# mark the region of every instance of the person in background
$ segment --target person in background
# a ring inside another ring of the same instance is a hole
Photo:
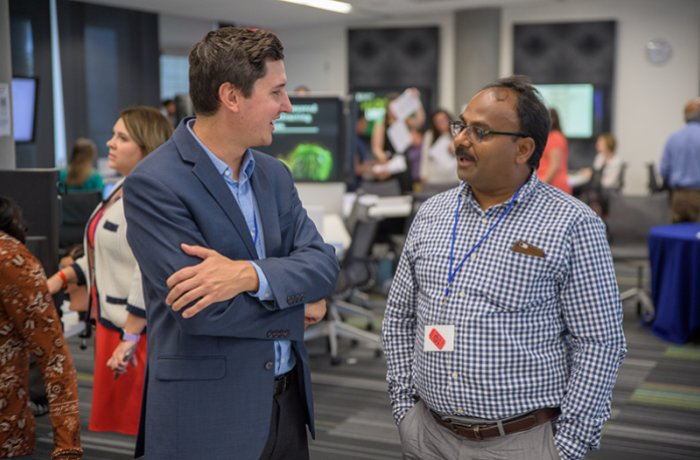
[[[454,146],[449,124],[452,118],[449,112],[443,109],[439,109],[431,115],[431,126],[424,136],[422,150],[422,158],[420,168],[420,174],[422,183],[427,187],[433,185],[442,186],[457,185],[459,180],[456,173],[457,161],[454,152]]]
[[[611,394],[626,348],[622,325],[622,310],[612,258],[601,219],[579,200],[539,180],[535,172],[550,129],[548,113],[534,86],[524,77],[516,76],[490,83],[472,98],[459,120],[451,123],[461,185],[430,198],[420,209],[410,229],[390,291],[383,323],[383,340],[387,363],[387,379],[394,419],[398,426],[405,459],[462,459],[577,460],[600,445],[603,423],[610,415]]]
[[[393,157],[397,155],[404,155],[405,151],[398,151],[393,145],[387,133],[388,129],[397,119],[390,106],[392,101],[399,97],[399,93],[390,93],[387,97],[387,102],[385,116],[383,121],[379,121],[374,124],[371,136],[371,150],[378,165],[386,164]],[[413,182],[411,175],[411,165],[406,160],[406,169],[402,171],[392,174],[378,172],[376,167],[374,171],[377,178],[381,180],[385,180],[391,178],[396,178],[399,182],[402,193],[411,193]],[[421,104],[416,112],[404,120],[409,130],[422,130],[425,120],[425,112]],[[420,97],[420,91],[415,88],[410,88],[416,97]]]
[[[92,140],[85,138],[78,138],[73,145],[72,151],[69,162],[66,168],[61,169],[59,173],[59,185],[61,192],[69,192],[102,191],[104,187],[102,175],[93,168],[97,157],[97,149],[95,144]]]
[[[671,209],[673,222],[697,222],[700,218],[700,96],[687,102],[684,109],[686,126],[672,134],[668,139],[665,145],[660,164],[660,173],[666,185],[672,189]]]
[[[124,213],[122,179],[115,186],[106,201],[97,207],[88,221],[84,246],[84,254],[71,265],[60,270],[48,279],[49,291],[54,294],[74,284],[85,285],[89,296],[89,317],[96,319],[94,380],[89,430],[94,431],[108,431],[131,435],[137,435],[143,388],[145,363],[147,354],[145,335],[146,318],[144,307],[141,273],[126,238],[127,227]],[[172,127],[166,118],[155,108],[142,106],[123,110],[113,128],[113,137],[107,141],[109,166],[126,178],[139,162],[172,135]]]
[[[125,209],[128,222],[128,238],[143,275],[149,327],[149,356],[144,408],[136,455],[144,453],[148,460],[309,459],[306,426],[315,434],[309,363],[304,341],[304,326],[320,321],[326,312],[325,297],[333,294],[339,269],[333,247],[324,242],[301,204],[290,172],[282,162],[252,147],[272,144],[274,120],[293,109],[287,94],[283,47],[276,35],[260,29],[225,27],[207,33],[189,52],[190,97],[197,117],[183,119],[171,139],[137,167],[125,180]]]
[[[302,96],[310,94],[310,90],[307,86],[303,85],[298,85],[294,90],[294,94]]]
[[[411,139],[411,143],[405,153],[407,161],[410,166],[410,173],[414,189],[420,186],[421,178],[420,174],[422,157],[423,138],[424,134],[421,130],[413,127],[409,128]]]
[[[556,187],[569,194],[573,193],[568,181],[568,142],[562,131],[559,116],[556,109],[550,107],[549,114],[551,122],[551,128],[547,143],[541,158],[537,174],[540,180]]]
[[[178,122],[177,113],[177,107],[175,101],[172,99],[165,99],[162,103],[161,112],[168,120],[174,129],[176,127]]]
[[[82,458],[83,451],[80,442],[80,421],[76,370],[62,332],[61,322],[46,287],[46,278],[40,263],[29,251],[25,245],[25,226],[22,220],[20,208],[15,202],[5,197],[0,197],[0,458],[31,459],[35,448],[35,420],[29,405],[29,368],[30,354],[34,358],[42,375],[46,388],[53,431],[54,448],[51,459],[72,460]]]
[[[354,173],[352,181],[349,185],[349,191],[355,191],[363,178],[370,178],[374,176],[371,169],[375,163],[370,148],[369,123],[365,115],[364,110],[359,109],[355,125],[355,153],[353,157],[353,165]]]
[[[611,190],[618,190],[621,186],[621,176],[624,165],[624,163],[619,156],[615,155],[616,144],[617,144],[615,137],[610,133],[604,133],[598,136],[596,143],[596,147],[597,153],[595,157],[591,168],[585,168],[579,171],[578,175],[584,183],[580,198],[592,207],[597,214],[604,218],[608,215],[608,204],[609,200],[608,196]]]

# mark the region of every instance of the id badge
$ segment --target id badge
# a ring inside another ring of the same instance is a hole
[[[428,352],[449,352],[454,350],[454,325],[426,325],[424,333],[424,346],[423,351]]]

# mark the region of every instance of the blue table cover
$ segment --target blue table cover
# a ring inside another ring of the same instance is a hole
[[[653,227],[649,233],[648,240],[651,269],[651,291],[656,313],[651,329],[657,336],[675,343],[684,344],[700,330],[700,223],[680,223]]]

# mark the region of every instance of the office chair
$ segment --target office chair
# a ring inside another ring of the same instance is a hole
[[[379,221],[371,218],[362,218],[357,221],[352,232],[352,238],[351,243],[341,263],[341,269],[336,286],[336,292],[328,301],[326,316],[324,320],[308,328],[305,332],[305,341],[320,337],[326,337],[328,341],[331,364],[336,365],[342,362],[338,349],[338,338],[342,337],[370,345],[375,351],[375,355],[379,356],[381,352],[381,340],[379,334],[371,331],[371,325],[374,318],[374,312],[369,308],[354,304],[349,301],[356,290],[370,286],[373,282],[374,276],[373,268],[369,256]],[[368,331],[350,324],[345,320],[351,316],[365,318],[368,322]]]
[[[90,192],[73,192],[67,193],[61,196],[61,200],[62,220],[59,229],[59,248],[65,249],[76,244],[82,244],[85,227],[89,218],[93,211],[102,200],[102,192],[98,191]]]
[[[636,300],[637,313],[645,323],[649,324],[654,320],[655,308],[650,296],[644,288],[645,270],[649,262],[648,247],[648,233],[652,227],[670,223],[670,211],[667,193],[661,193],[645,196],[627,196],[614,192],[610,194],[609,213],[607,220],[608,229],[612,240],[611,249],[613,260],[617,263],[630,264],[636,268],[636,286],[619,293],[623,302],[631,300]]]
[[[647,187],[650,194],[654,194],[663,192],[669,190],[668,185],[664,184],[662,179],[660,179],[657,173],[655,165],[652,161],[646,164],[648,177],[647,183]]]

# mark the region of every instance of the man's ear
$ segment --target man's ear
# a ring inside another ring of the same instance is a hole
[[[228,110],[235,113],[239,111],[242,94],[239,89],[229,82],[223,82],[219,87],[218,95],[221,105]]]
[[[527,164],[530,158],[534,154],[535,146],[535,142],[533,138],[529,137],[522,137],[517,140],[518,150],[515,160],[517,164]]]

